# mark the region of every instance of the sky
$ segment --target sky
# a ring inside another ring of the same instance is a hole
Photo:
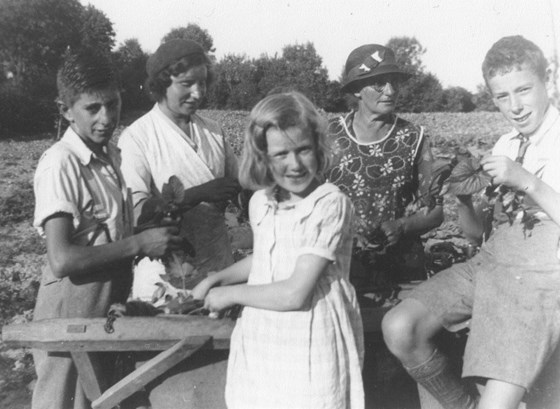
[[[227,54],[244,54],[251,57],[280,55],[285,45],[313,43],[332,79],[338,79],[349,53],[360,45],[371,43],[385,44],[390,38],[398,36],[415,37],[426,50],[422,58],[426,70],[436,75],[444,87],[460,86],[472,92],[483,82],[480,67],[486,53],[493,43],[503,36],[520,34],[539,45],[547,58],[552,58],[555,48],[560,52],[560,1],[556,0],[80,0],[85,5],[90,4],[103,11],[112,22],[116,35],[117,46],[131,38],[137,38],[145,52],[154,53],[164,36],[172,29],[194,23],[207,30],[214,40],[215,54],[218,59]]]

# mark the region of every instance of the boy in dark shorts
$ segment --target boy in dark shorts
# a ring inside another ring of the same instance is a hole
[[[166,252],[179,249],[182,243],[177,227],[159,227],[132,236],[132,220],[129,194],[119,169],[120,159],[117,148],[108,143],[119,121],[121,102],[117,79],[108,60],[96,56],[68,54],[57,76],[59,110],[70,124],[63,137],[43,154],[39,162],[34,179],[35,206],[34,225],[46,239],[48,263],[44,267],[34,314],[34,320],[54,318],[90,317],[105,317],[112,302],[126,302],[132,282],[132,261],[135,256],[162,257]],[[92,407],[78,381],[76,369],[69,353],[50,353],[34,349],[33,354],[38,379],[33,392],[32,408],[68,409],[84,409]],[[104,380],[111,378],[114,359],[102,359],[107,376]]]
[[[481,160],[482,169],[492,178],[492,184],[515,195],[518,209],[512,222],[495,223],[488,240],[483,243],[478,254],[465,263],[455,265],[422,284],[405,300],[386,314],[383,323],[384,338],[390,350],[400,360],[411,376],[437,399],[444,408],[517,408],[556,348],[560,337],[560,113],[549,103],[547,63],[542,52],[536,45],[520,36],[503,37],[490,48],[482,65],[483,75],[497,107],[514,129],[499,139],[490,155]],[[464,356],[463,378],[470,377],[487,382],[480,397],[469,394],[467,387],[451,369],[447,358],[437,348],[433,338],[442,330],[456,331],[469,325],[470,331]],[[466,236],[480,242],[487,227],[482,207],[474,206],[470,195],[457,197],[459,220]]]

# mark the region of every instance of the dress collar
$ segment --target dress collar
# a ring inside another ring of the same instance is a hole
[[[344,117],[340,116],[340,123],[348,136],[351,139],[357,144],[366,146],[380,143],[386,140],[393,132],[397,123],[398,119],[397,115],[393,114],[394,120],[392,125],[389,131],[380,139],[375,141],[367,142],[362,142],[358,140],[353,129],[353,124],[356,111],[352,111]]]

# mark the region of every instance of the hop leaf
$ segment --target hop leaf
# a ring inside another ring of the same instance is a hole
[[[168,204],[174,204],[179,205],[183,202],[184,198],[184,193],[185,189],[182,183],[177,176],[173,175],[169,178],[168,182],[163,184],[162,191],[162,197],[164,201]]]
[[[463,160],[456,165],[451,174],[447,180],[447,192],[456,195],[471,195],[476,193],[491,185],[491,177],[485,172],[483,170],[478,159],[474,157],[470,157]]]

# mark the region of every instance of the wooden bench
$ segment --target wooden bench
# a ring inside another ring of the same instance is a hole
[[[160,315],[153,317],[118,317],[112,325],[114,332],[108,333],[105,329],[107,320],[103,318],[76,318],[39,320],[28,323],[3,326],[2,339],[6,346],[14,348],[35,348],[47,351],[70,353],[75,364],[86,396],[91,400],[93,409],[110,409],[157,377],[202,348],[217,349],[229,349],[230,338],[235,322],[230,319],[211,319],[207,317],[182,315]],[[134,351],[163,351],[148,361],[114,385],[107,385],[100,373],[98,358],[93,352],[117,352]],[[379,332],[382,318],[388,307],[362,309],[364,332]]]
[[[36,321],[24,324],[3,326],[2,333],[3,342],[10,347],[36,348],[48,351],[70,352],[77,369],[85,394],[92,403],[93,409],[110,409],[157,377],[202,348],[228,349],[230,336],[234,325],[233,320],[181,315],[163,315],[154,317],[120,317],[114,321],[112,334],[105,330],[106,318],[89,318],[53,319]],[[98,357],[91,353],[102,351],[163,351],[148,361],[114,385],[107,385],[100,373]]]

